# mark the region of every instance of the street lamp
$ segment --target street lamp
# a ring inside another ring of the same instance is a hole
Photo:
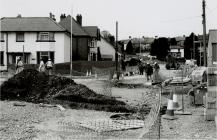
[[[140,52],[140,58],[141,56],[141,38],[139,38],[139,42]]]

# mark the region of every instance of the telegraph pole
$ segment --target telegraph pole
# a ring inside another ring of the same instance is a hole
[[[25,58],[24,49],[24,44],[23,46],[23,64],[25,62]]]
[[[73,43],[72,45],[73,37],[73,33],[72,35],[73,27],[72,28],[73,24],[72,21],[73,23],[73,18],[72,20],[73,16],[73,7],[72,5],[71,14],[71,20],[70,18],[71,22],[71,26],[70,24],[71,28],[71,36],[70,40],[71,38],[70,43],[70,76],[72,79],[72,70],[73,68],[72,59],[73,51],[72,53],[73,50],[73,46],[72,48]]]
[[[118,66],[118,23],[116,20],[116,47],[115,51],[116,49],[115,55],[116,69],[117,79],[119,79],[119,75]]]
[[[193,58],[195,61],[195,36],[193,32]]]
[[[203,0],[202,3],[202,8],[203,12],[202,16],[203,20],[202,19],[203,29],[203,39],[204,53],[204,66],[207,66],[207,55],[206,40],[206,15],[205,10],[206,4],[205,0]]]

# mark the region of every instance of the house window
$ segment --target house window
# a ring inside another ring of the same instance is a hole
[[[213,59],[212,57],[213,61],[213,62],[217,62],[217,43],[212,43],[212,55]]]
[[[47,62],[49,58],[50,58],[53,63],[54,61],[54,52],[37,52],[37,64],[41,64],[40,63],[41,58],[44,62],[45,64]]]
[[[24,32],[19,32],[17,33],[16,34],[16,42],[24,42]]]
[[[0,51],[0,66],[3,66],[4,64],[4,52],[2,51]]]
[[[95,41],[93,40],[89,42],[89,44],[90,48],[94,48],[95,44]]]
[[[42,41],[49,42],[55,41],[54,37],[54,33],[52,32],[39,32],[37,35],[37,41],[41,41],[44,42]]]
[[[4,42],[4,33],[1,33],[0,36],[0,42]]]

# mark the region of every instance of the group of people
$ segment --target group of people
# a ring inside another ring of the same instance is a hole
[[[51,75],[52,74],[53,64],[53,63],[50,58],[49,58],[47,62],[45,64],[44,61],[41,59],[39,66],[39,72],[45,72],[47,69],[48,75]]]
[[[44,61],[41,59],[39,66],[39,70],[38,68],[39,72],[46,72],[47,71],[50,76],[52,73],[53,65],[54,65],[50,58],[49,58],[47,62],[45,64]],[[20,57],[17,59],[16,70],[15,74],[17,74],[21,72],[22,70],[23,72],[24,66],[24,65],[21,57]]]
[[[151,64],[147,62],[148,63],[140,63],[138,66],[140,76],[141,74],[142,76],[145,70],[147,81],[151,80],[152,82],[159,81],[160,79],[160,77],[158,73],[159,73],[160,68],[157,62],[155,62],[152,66]]]

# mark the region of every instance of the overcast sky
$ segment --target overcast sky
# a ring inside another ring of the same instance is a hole
[[[187,35],[187,36],[192,32],[198,34],[202,34],[202,20],[201,16],[202,12],[202,0],[0,0],[0,17],[14,17],[20,14],[24,17],[44,17],[49,16],[49,12],[52,12],[56,17],[59,22],[60,13],[66,13],[66,15],[70,14],[73,6],[73,14],[74,18],[77,14],[82,14],[83,20],[83,25],[88,26],[98,26],[101,31],[106,30],[115,36],[115,22],[118,21],[119,25],[119,39],[125,39],[130,36],[135,37],[147,36],[151,37],[158,36],[162,36],[169,37]],[[217,0],[206,0],[207,4],[207,33],[209,29],[217,29]]]

